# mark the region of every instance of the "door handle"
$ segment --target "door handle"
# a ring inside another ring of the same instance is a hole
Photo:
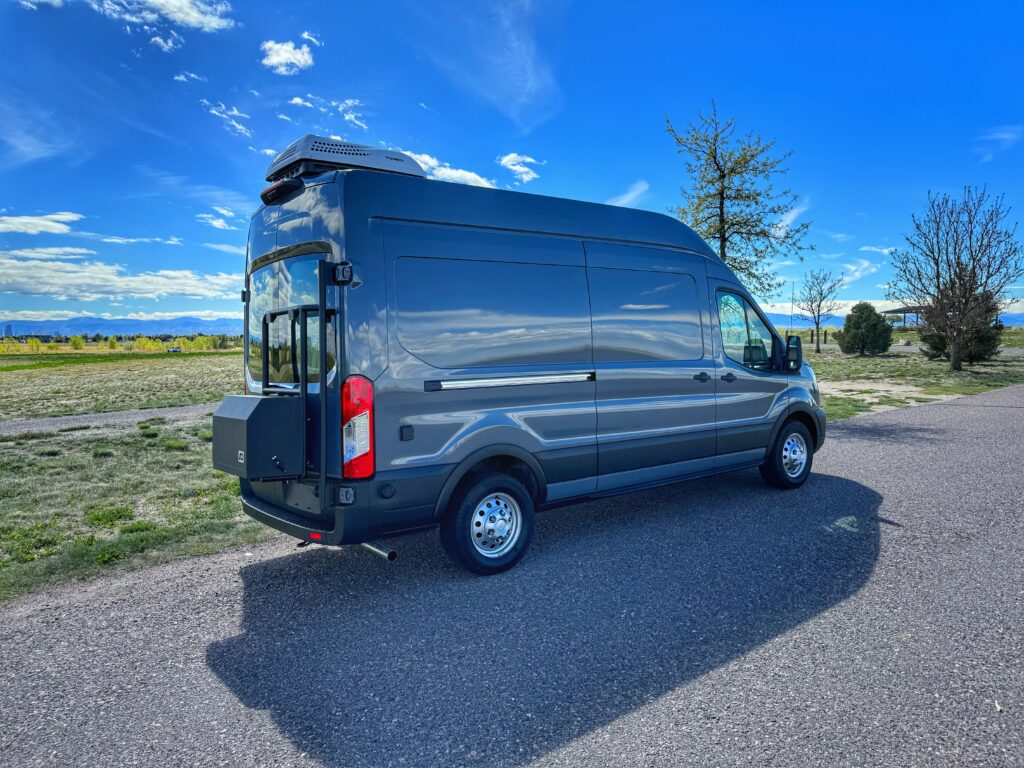
[[[708,382],[711,378],[707,373],[702,371],[701,373],[693,376],[693,379],[704,383]]]
[[[735,381],[737,377],[731,372],[721,376],[721,380],[728,383],[731,383]]]

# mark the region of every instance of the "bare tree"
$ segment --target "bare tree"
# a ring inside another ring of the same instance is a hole
[[[837,298],[839,290],[843,287],[844,281],[842,275],[834,278],[830,272],[823,270],[811,270],[805,275],[802,286],[796,297],[796,306],[812,318],[815,329],[815,349],[816,353],[821,353],[821,325],[822,319],[835,313],[841,305]]]
[[[681,188],[684,204],[676,210],[677,216],[704,238],[716,244],[720,258],[740,275],[753,292],[764,298],[777,293],[782,284],[770,263],[781,256],[792,255],[812,248],[801,243],[810,223],[793,224],[798,197],[788,189],[776,190],[772,182],[787,171],[783,164],[791,153],[774,156],[775,140],[765,141],[752,134],[736,137],[734,120],[720,118],[713,101],[710,115],[698,114],[697,121],[679,134],[666,116],[667,131],[674,138],[678,152],[687,156],[686,168],[691,178],[691,188]]]
[[[1016,237],[1016,224],[1006,224],[1010,211],[1002,196],[992,197],[982,188],[965,187],[962,198],[955,198],[948,194],[934,195],[929,193],[927,210],[920,216],[912,216],[913,231],[906,237],[907,249],[892,254],[893,277],[888,292],[889,298],[907,304],[926,307],[922,317],[929,328],[946,338],[950,351],[950,370],[962,371],[963,347],[968,332],[989,321],[992,300],[1005,301],[1008,289],[1024,272],[1024,252]]]

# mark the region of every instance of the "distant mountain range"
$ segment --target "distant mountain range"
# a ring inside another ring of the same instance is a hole
[[[216,335],[220,334],[239,335],[244,331],[242,319],[222,318],[208,320],[192,317],[182,316],[165,319],[143,320],[125,318],[78,317],[60,320],[43,320],[33,321],[0,319],[0,336],[6,336],[9,324],[13,335],[59,335],[64,336],[101,334],[105,336],[128,336],[140,334],[151,336],[165,335],[184,336],[203,334]]]
[[[59,335],[64,336],[101,334],[105,336],[128,336],[140,334],[151,336],[165,335],[184,336],[201,334],[212,335],[222,334],[239,335],[243,333],[243,323],[241,319],[223,318],[208,320],[192,317],[183,316],[157,320],[139,320],[127,318],[78,317],[61,320],[43,320],[33,321],[0,319],[0,337],[7,335],[7,327],[11,326],[12,335]],[[805,329],[813,326],[810,320],[796,315],[791,320],[790,315],[781,313],[766,313],[768,320],[781,329]],[[1005,326],[1024,326],[1024,313],[1009,313],[1001,316]],[[842,318],[833,318],[824,322],[825,326],[838,327],[842,326]]]

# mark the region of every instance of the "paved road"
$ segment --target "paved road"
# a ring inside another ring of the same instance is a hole
[[[433,534],[398,540],[401,557],[391,566],[360,550],[295,549],[284,540],[254,550],[185,561],[31,597],[0,610],[0,763],[11,766],[56,765],[602,766],[1019,765],[1024,761],[1024,550],[1021,459],[1024,454],[1024,387],[946,403],[869,415],[836,427],[805,488],[792,494],[766,489],[750,471],[566,509],[542,516],[530,555],[512,572],[484,580],[460,574],[444,562]]]
[[[112,424],[131,423],[151,418],[162,417],[172,420],[187,418],[213,412],[218,403],[203,404],[145,409],[140,409],[27,419],[8,420],[0,421],[0,435],[13,435],[31,432],[52,432],[71,427],[78,427],[84,425],[96,426]]]

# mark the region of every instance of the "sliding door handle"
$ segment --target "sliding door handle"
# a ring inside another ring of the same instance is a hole
[[[702,371],[701,373],[693,376],[693,379],[698,381],[704,383],[708,382],[711,378],[707,373]]]
[[[735,381],[737,377],[731,372],[721,376],[721,380],[728,383],[731,383]]]

